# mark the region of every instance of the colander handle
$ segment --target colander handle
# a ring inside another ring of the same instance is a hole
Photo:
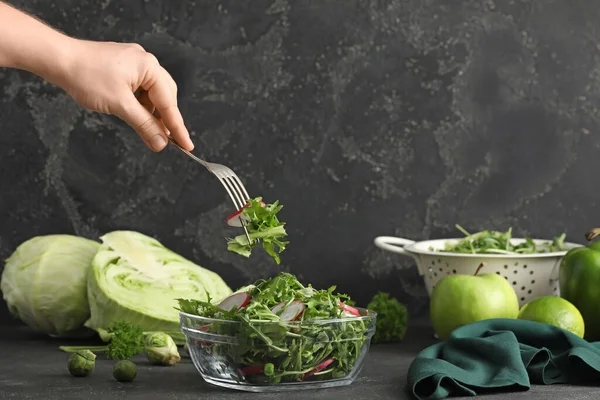
[[[384,250],[390,251],[396,253],[414,257],[414,256],[405,250],[403,246],[410,245],[416,242],[408,239],[396,237],[386,236],[379,236],[374,239],[374,244],[378,247]]]

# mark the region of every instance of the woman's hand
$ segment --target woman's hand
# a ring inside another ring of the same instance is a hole
[[[0,1],[0,67],[16,68],[32,72],[67,91],[82,107],[99,112],[116,115],[125,121],[135,130],[150,149],[160,151],[166,146],[168,133],[185,149],[192,150],[193,146],[177,104],[177,86],[166,70],[160,66],[155,57],[145,51],[140,45],[108,42],[98,42],[73,39],[55,30],[38,20]]]
[[[146,145],[154,151],[161,151],[167,144],[167,134],[171,134],[178,143],[187,150],[192,150],[193,146],[181,114],[177,106],[177,86],[171,76],[159,63],[155,57],[137,44],[73,40],[68,50],[69,58],[62,72],[57,75],[56,83],[72,96],[76,102],[86,109],[117,116],[130,125],[140,136]]]

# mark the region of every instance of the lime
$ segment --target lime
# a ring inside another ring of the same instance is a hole
[[[584,334],[584,321],[580,312],[574,305],[565,299],[555,296],[543,296],[533,300],[522,306],[517,318],[523,320],[528,320],[553,325],[571,332],[583,338]]]

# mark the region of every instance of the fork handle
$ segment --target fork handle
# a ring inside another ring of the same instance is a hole
[[[202,160],[197,157],[179,145],[171,135],[167,135],[169,142],[182,152],[200,164],[207,168],[208,168],[207,164]]]

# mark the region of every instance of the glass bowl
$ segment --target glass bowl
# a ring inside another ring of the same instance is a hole
[[[180,312],[181,330],[185,336],[189,354],[196,368],[204,380],[213,385],[250,392],[264,392],[335,387],[351,384],[359,374],[375,331],[376,312],[358,308],[359,316],[332,319],[280,322],[235,321],[207,318]]]

